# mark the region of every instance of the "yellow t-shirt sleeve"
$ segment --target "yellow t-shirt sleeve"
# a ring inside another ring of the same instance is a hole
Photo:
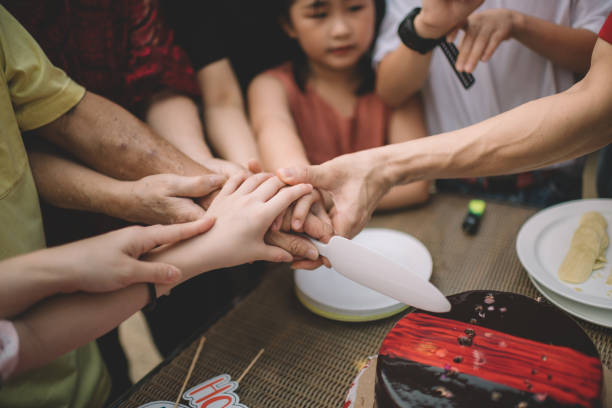
[[[14,111],[21,131],[26,131],[38,128],[55,120],[75,106],[85,94],[85,89],[70,79],[64,71],[52,65],[38,44],[10,13],[0,5],[0,60],[3,73],[7,83]]]

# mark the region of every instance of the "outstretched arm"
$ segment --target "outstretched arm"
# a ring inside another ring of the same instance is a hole
[[[206,132],[209,142],[220,157],[248,168],[248,162],[252,159],[259,159],[256,141],[247,119],[244,102],[240,86],[229,61],[225,58],[208,65],[198,71],[197,77],[202,93],[202,97]]]
[[[612,84],[609,80],[609,74],[612,67],[612,44],[599,39],[595,46],[590,70],[584,79],[565,92],[527,103],[507,112],[464,129],[402,144],[393,152],[386,147],[381,153],[390,159],[389,176],[394,183],[426,178],[470,177],[496,175],[530,170],[584,155],[607,145],[612,139]]]
[[[390,121],[389,138],[389,144],[394,144],[425,137],[427,133],[424,118],[424,114],[420,94],[417,94],[401,107],[394,109]],[[422,180],[403,185],[395,186],[390,189],[382,198],[378,204],[377,210],[390,210],[423,203],[429,198],[429,181]]]
[[[533,101],[487,120],[460,130],[439,135],[342,156],[318,166],[278,170],[279,176],[288,183],[309,183],[330,193],[337,209],[332,218],[336,232],[351,236],[356,234],[367,222],[380,198],[394,185],[424,179],[486,176],[525,171],[588,154],[612,142],[612,83],[608,80],[612,67],[612,44],[599,39],[595,46],[589,72],[584,79],[565,92]]]
[[[139,257],[158,246],[174,243],[204,232],[211,228],[215,221],[211,216],[196,222],[169,226],[131,227],[115,231],[99,236],[56,247],[39,250],[28,254],[7,259],[0,262],[1,275],[0,296],[0,319],[14,317],[22,313],[36,303],[52,295],[82,291],[89,292],[109,292],[125,287],[137,282],[153,282],[161,284],[170,284],[178,282],[181,276],[179,269],[166,263],[155,263],[139,261]]]
[[[135,180],[151,174],[168,173],[183,175],[197,175],[211,172],[186,156],[127,111],[110,101],[88,91],[75,108],[58,119],[34,131],[72,154],[91,167],[103,173],[121,180]]]
[[[197,176],[182,176],[171,174],[156,174],[132,181],[121,181],[97,172],[70,160],[53,154],[34,151],[28,154],[37,189],[41,197],[48,202],[59,207],[101,213],[133,222],[148,224],[168,224],[192,221],[202,217],[206,211],[192,200],[208,195],[220,188],[225,181],[225,177],[215,174],[205,174]]]
[[[209,209],[208,216],[215,218],[215,226],[207,233],[172,246],[155,251],[149,257],[149,261],[173,265],[181,270],[180,281],[165,285],[157,285],[157,294],[165,293],[173,286],[205,271],[259,260],[280,261],[292,261],[292,256],[282,249],[266,245],[263,240],[264,235],[277,215],[297,199],[312,190],[312,186],[304,185],[287,187],[278,179],[264,173],[245,179],[243,175],[231,178],[225,185]],[[136,284],[125,288],[102,294],[89,294],[79,293],[48,298],[13,320],[21,341],[18,372],[27,370],[43,364],[102,335],[148,303],[150,299],[146,285]]]

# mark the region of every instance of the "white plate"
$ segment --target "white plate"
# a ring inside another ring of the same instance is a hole
[[[569,284],[562,281],[557,277],[557,272],[570,246],[570,242],[574,232],[578,227],[581,216],[587,211],[598,211],[605,217],[608,224],[608,235],[612,238],[612,199],[593,199],[572,201],[544,209],[533,216],[522,226],[517,237],[516,249],[519,259],[527,271],[541,286],[550,291],[579,303],[600,308],[612,309],[612,286],[605,283],[612,267],[612,247],[608,248],[606,255],[608,260],[603,269],[594,272],[588,280],[581,284]]]
[[[530,276],[529,277],[531,281],[538,291],[544,295],[551,303],[571,314],[579,318],[592,323],[606,327],[612,328],[612,313],[607,309],[589,306],[564,297],[546,289]]]
[[[297,296],[306,307],[315,313],[334,320],[351,321],[362,321],[373,320],[386,317],[405,309],[406,305],[352,281],[332,269],[323,266],[313,270],[296,270],[294,276]],[[370,249],[377,251],[398,263],[406,266],[429,281],[432,271],[432,259],[428,250],[420,241],[408,234],[390,229],[368,228],[356,236],[353,240]]]

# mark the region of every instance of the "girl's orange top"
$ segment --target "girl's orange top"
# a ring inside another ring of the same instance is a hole
[[[280,80],[288,96],[290,108],[295,124],[310,163],[319,164],[340,155],[374,147],[378,147],[386,144],[389,125],[390,110],[374,92],[358,96],[353,114],[349,117],[344,116],[331,106],[313,89],[307,85],[303,93],[299,88],[294,77],[291,63],[286,63],[264,72]]]

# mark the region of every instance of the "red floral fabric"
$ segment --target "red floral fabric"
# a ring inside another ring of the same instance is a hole
[[[194,72],[188,57],[174,42],[174,32],[169,28],[160,14],[159,0],[14,0],[5,2],[5,6],[35,38],[53,63],[64,70],[76,81],[91,91],[106,97],[129,109],[133,109],[159,91],[169,89],[179,92],[194,95],[199,93]]]

